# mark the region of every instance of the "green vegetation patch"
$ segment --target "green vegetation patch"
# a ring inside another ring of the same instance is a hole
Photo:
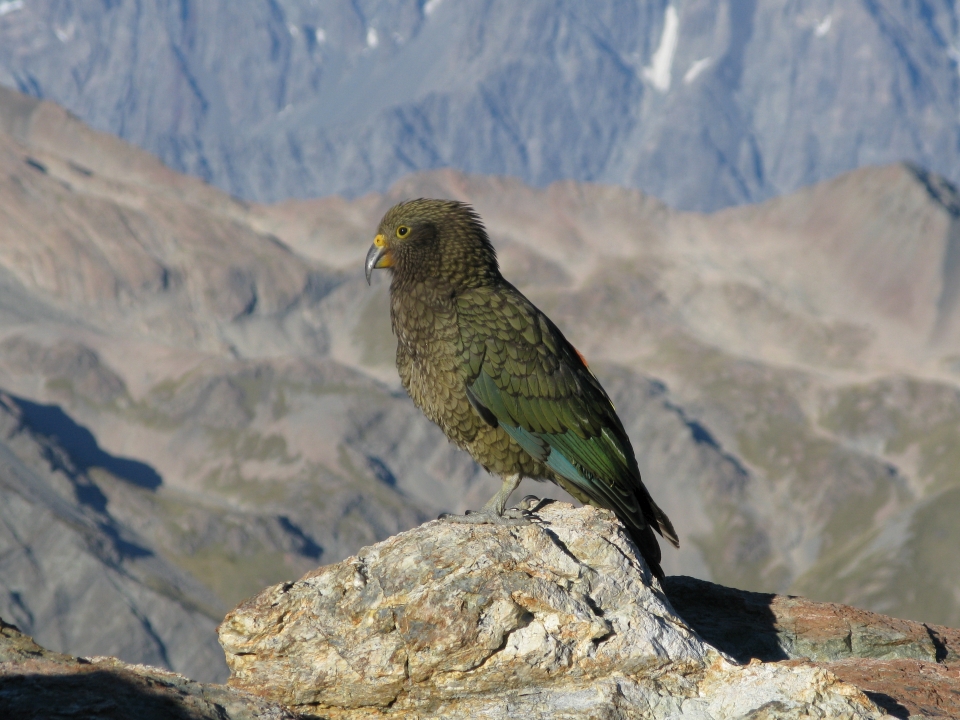
[[[820,421],[821,426],[841,436],[863,444],[878,446],[883,453],[894,458],[912,451],[917,452],[916,470],[928,493],[960,486],[960,391],[951,386],[903,377],[895,377],[842,388],[825,396]]]
[[[286,439],[281,435],[274,433],[265,435],[248,429],[235,429],[212,428],[207,430],[212,449],[219,453],[225,453],[233,462],[241,462],[251,460],[264,462],[273,461],[283,465],[290,465],[302,459],[300,454],[293,455],[289,453]]]
[[[711,506],[712,533],[689,537],[702,553],[714,582],[733,587],[758,590],[783,587],[789,579],[789,571],[784,565],[772,562],[769,537],[753,520],[728,503]]]
[[[238,556],[221,547],[205,547],[189,555],[173,555],[169,559],[200,580],[222,600],[226,607],[233,607],[243,600],[256,594],[265,588],[289,580],[295,580],[302,572],[288,565],[285,552],[265,550]]]

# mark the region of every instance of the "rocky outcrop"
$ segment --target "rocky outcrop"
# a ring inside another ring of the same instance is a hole
[[[766,662],[787,659],[809,659],[820,663],[856,658],[885,660],[907,659],[960,664],[960,630],[895,618],[840,604],[815,602],[804,598],[743,591],[688,577],[667,577],[664,588],[678,613],[687,620],[703,639],[741,662],[757,659]]]
[[[746,592],[687,577],[668,577],[664,586],[674,608],[708,642],[741,662],[803,661],[816,663],[841,679],[862,689],[874,702],[895,717],[960,718],[960,630],[899,619],[836,603],[819,603],[798,597]]]
[[[219,629],[231,673],[230,685],[307,712],[333,718],[478,717],[580,718],[679,717],[704,718],[821,716],[858,718],[877,717],[883,713],[861,690],[826,669],[804,662],[737,664],[705,642],[673,608],[611,513],[554,502],[538,511],[535,523],[524,527],[469,526],[432,522],[363,550],[357,556],[262,592],[230,613]]]
[[[287,709],[251,694],[219,685],[198,683],[177,674],[142,665],[130,665],[109,657],[77,658],[44,649],[14,627],[0,620],[0,716],[17,720],[40,719],[48,720],[96,718],[100,720],[235,720],[293,720],[296,716]]]

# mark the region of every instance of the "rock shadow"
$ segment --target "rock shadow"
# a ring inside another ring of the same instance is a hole
[[[666,578],[664,589],[674,609],[706,642],[742,664],[754,659],[767,662],[790,659],[779,640],[775,614],[771,606],[776,595],[743,591],[684,576],[671,576]]]
[[[894,698],[884,693],[869,691],[864,690],[864,693],[867,697],[891,716],[903,720],[908,720],[911,714],[909,709],[900,703]]]
[[[0,679],[0,715],[6,718],[92,718],[107,720],[127,720],[132,717],[141,720],[199,720],[218,716],[213,712],[204,712],[202,707],[192,708],[187,706],[203,704],[188,696],[181,699],[175,688],[165,688],[157,682],[153,689],[146,679],[127,677],[123,674],[104,670],[93,670],[84,672],[79,668],[77,674],[36,674],[6,675]]]

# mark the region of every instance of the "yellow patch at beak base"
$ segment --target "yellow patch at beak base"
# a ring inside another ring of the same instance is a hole
[[[392,253],[386,245],[384,234],[378,234],[368,252],[365,263],[365,273],[368,285],[370,282],[372,271],[376,269],[393,267],[394,263]]]

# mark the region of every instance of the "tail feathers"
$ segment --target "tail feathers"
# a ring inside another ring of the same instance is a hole
[[[648,490],[640,483],[637,495],[640,505],[642,514],[646,524],[651,525],[667,540],[676,548],[679,548],[679,538],[671,522],[665,513],[653,500]]]
[[[648,495],[647,499],[649,503],[643,514],[646,521],[643,528],[630,527],[631,536],[654,575],[663,583],[665,577],[660,564],[662,556],[661,548],[654,532],[655,530],[675,547],[679,549],[679,539],[671,522],[667,516]]]
[[[662,582],[666,579],[662,569],[660,566],[661,556],[661,550],[653,529],[650,524],[646,524],[644,528],[641,529],[634,527],[629,528],[630,535],[653,574]]]
[[[675,548],[679,548],[679,538],[671,522],[664,512],[654,503],[651,502],[654,515],[654,520],[659,529],[660,534],[672,544]]]

